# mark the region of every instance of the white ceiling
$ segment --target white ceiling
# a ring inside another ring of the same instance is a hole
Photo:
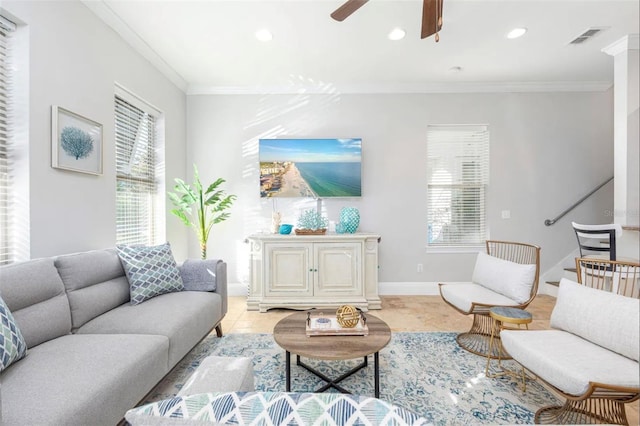
[[[602,90],[613,84],[613,58],[600,50],[628,35],[639,33],[639,0],[444,0],[444,22],[439,44],[433,38],[419,39],[422,0],[371,0],[343,22],[336,22],[329,16],[343,1],[317,0],[244,1],[239,0],[177,1],[103,0],[83,2],[142,53],[187,93],[247,93],[312,91],[369,92],[401,92],[515,90]],[[610,27],[589,41],[577,46],[567,44],[590,27]],[[386,36],[393,27],[402,27],[408,35],[401,41],[389,41]],[[528,27],[528,33],[516,40],[506,39],[505,34],[514,27]],[[257,41],[254,33],[266,27],[273,33],[273,41],[266,43]],[[462,72],[452,73],[451,67],[462,67]]]

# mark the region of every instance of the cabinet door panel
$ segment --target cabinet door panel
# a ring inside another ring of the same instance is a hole
[[[309,296],[313,295],[313,287],[311,283],[310,260],[311,246],[307,244],[299,245],[268,245],[266,255],[269,260],[266,264],[266,294],[272,296],[283,296],[283,295],[295,297],[302,296]]]
[[[349,296],[362,295],[362,263],[360,258],[362,249],[361,244],[355,243],[344,243],[342,244],[317,244],[314,246],[315,252],[315,258],[317,262],[316,269],[316,283],[314,295],[338,296],[342,295]]]

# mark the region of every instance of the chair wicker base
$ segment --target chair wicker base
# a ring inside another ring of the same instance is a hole
[[[474,314],[473,323],[471,329],[467,332],[459,334],[456,339],[460,347],[470,352],[484,357],[488,356],[491,331],[493,320],[488,314]],[[498,343],[493,346],[490,358],[497,359],[499,355],[499,350],[501,346],[501,342],[499,336],[495,336],[494,340]],[[512,358],[502,349],[501,359],[506,360]]]
[[[538,410],[535,415],[534,420],[535,424],[609,424],[628,425],[624,404],[623,402],[605,398],[590,398],[582,400],[567,400],[563,406],[552,406],[544,407]]]

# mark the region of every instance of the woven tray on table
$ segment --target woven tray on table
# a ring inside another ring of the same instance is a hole
[[[322,228],[324,229],[318,229],[314,230],[308,229],[295,229],[295,234],[298,235],[324,235],[326,232],[326,228]]]

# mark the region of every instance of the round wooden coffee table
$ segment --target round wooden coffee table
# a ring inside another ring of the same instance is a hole
[[[389,343],[391,336],[390,328],[384,321],[370,314],[366,313],[366,323],[369,329],[369,334],[365,336],[316,336],[310,337],[306,335],[307,312],[297,312],[279,321],[276,325],[273,333],[275,342],[286,351],[286,392],[291,391],[291,353],[296,354],[296,364],[316,375],[327,383],[315,392],[322,392],[330,388],[334,388],[343,393],[351,393],[337,384],[359,370],[368,366],[367,355],[374,354],[374,387],[375,397],[379,398],[379,351]],[[363,357],[365,361],[334,380],[301,362],[300,356],[316,359],[329,360],[345,360]]]

